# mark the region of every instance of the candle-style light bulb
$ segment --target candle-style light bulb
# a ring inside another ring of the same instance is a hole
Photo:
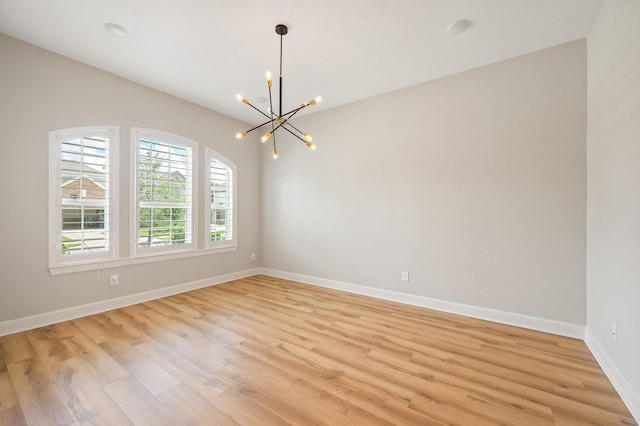
[[[261,142],[264,143],[270,139],[271,138],[271,134],[272,133],[268,132],[260,138]]]
[[[315,150],[316,150],[316,146],[311,143],[312,142],[306,142],[306,144],[310,149]]]
[[[277,149],[274,149],[273,152],[273,158],[274,160],[278,159],[278,154]]]
[[[237,94],[236,96],[237,100],[238,100],[246,104],[247,104],[250,102],[240,94]]]
[[[237,139],[241,139],[243,137],[247,134],[247,131],[244,131],[237,133],[236,136]]]
[[[303,133],[303,137],[308,141],[312,141],[312,136],[307,133]]]
[[[271,87],[272,85],[272,78],[271,73],[272,72],[268,71],[266,73],[266,78],[268,86]]]

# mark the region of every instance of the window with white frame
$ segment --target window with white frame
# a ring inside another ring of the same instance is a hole
[[[135,255],[145,255],[161,252],[191,250],[196,249],[193,237],[196,223],[195,170],[197,147],[196,143],[180,136],[158,131],[143,129],[133,129],[135,188],[132,192],[135,198],[132,204],[135,208],[133,229],[136,231],[132,249]]]
[[[59,130],[50,132],[49,221],[49,264],[52,268],[69,264],[112,259],[117,257],[117,217],[114,213],[117,209],[117,155],[119,130],[117,126],[94,126]]]
[[[209,200],[205,205],[205,214],[207,229],[205,229],[205,239],[207,248],[225,247],[236,246],[236,205],[235,201],[236,187],[236,166],[223,156],[208,148],[206,148],[206,166],[208,170],[205,186],[205,200]]]

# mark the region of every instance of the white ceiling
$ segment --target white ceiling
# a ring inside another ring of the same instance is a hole
[[[0,32],[250,123],[261,122],[261,115],[234,99],[239,92],[262,109],[266,107],[255,100],[268,96],[264,73],[272,70],[276,92],[280,40],[274,29],[276,24],[287,24],[290,33],[283,38],[284,111],[322,94],[323,102],[304,112],[319,111],[567,42],[586,37],[603,0],[185,0],[0,0]],[[449,23],[466,18],[471,24],[468,30],[458,35],[449,35],[446,30]],[[119,23],[129,31],[128,37],[120,38],[105,31],[104,23]]]

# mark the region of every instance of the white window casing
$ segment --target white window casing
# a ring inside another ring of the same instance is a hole
[[[198,144],[184,137],[161,131],[139,128],[132,128],[132,197],[131,228],[132,232],[131,247],[132,256],[137,257],[196,250],[197,221],[197,163]]]
[[[118,168],[119,126],[88,126],[51,131],[49,135],[49,267],[54,268],[66,266],[107,261],[118,258]]]
[[[204,159],[198,170],[198,144],[185,137],[153,129],[131,128],[129,173],[130,207],[128,213],[120,210],[119,161],[120,127],[103,125],[80,127],[51,131],[49,135],[49,271],[53,275],[118,267],[225,252],[236,251],[238,242],[237,171],[235,164],[211,148],[203,147]],[[129,241],[130,248],[128,256],[121,258],[119,217],[122,213],[130,224],[125,241]],[[202,193],[198,191],[199,183],[203,185]],[[204,197],[200,205],[198,195]]]
[[[237,168],[234,163],[210,148],[206,148],[205,155],[204,191],[205,209],[204,215],[205,221],[205,226],[203,237],[205,244],[205,249],[215,249],[237,246]]]

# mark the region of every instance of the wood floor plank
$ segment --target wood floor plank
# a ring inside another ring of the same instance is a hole
[[[232,391],[250,396],[251,405],[257,404],[267,408],[285,421],[290,424],[316,425],[319,424],[316,420],[312,410],[308,410],[308,404],[302,404],[296,399],[290,397],[282,392],[273,392],[275,385],[267,380],[263,380],[263,375],[259,371],[253,370],[245,371],[232,365],[230,365],[216,372],[216,376],[221,378],[228,386]]]
[[[452,388],[463,390],[465,394],[478,399],[498,399],[508,406],[517,411],[526,412],[528,416],[542,423],[552,418],[552,410],[548,407],[524,397],[496,388],[488,388],[469,379],[461,379],[455,374],[448,373],[459,368],[458,364],[452,364],[442,360],[438,360],[426,370],[419,364],[410,361],[399,360],[385,353],[374,350],[369,353],[367,357],[385,365],[390,371],[390,375],[394,371],[423,379],[429,382],[440,383]],[[421,392],[422,388],[419,383],[415,385],[417,392]]]
[[[28,359],[34,357],[37,353],[33,347],[26,334],[27,333],[18,333],[0,337],[0,352],[2,352],[2,362],[7,365]]]
[[[118,331],[111,330],[107,327],[98,319],[100,314],[91,316],[74,319],[72,322],[87,336],[93,340],[93,342],[98,344],[110,339],[119,337]]]
[[[149,337],[141,330],[128,320],[131,319],[118,310],[113,311],[108,311],[94,316],[103,326],[107,333],[107,339],[127,339],[131,345],[134,345],[149,340]]]
[[[173,317],[180,314],[186,314],[194,318],[199,318],[203,316],[203,312],[195,308],[190,304],[188,300],[185,301],[184,297],[181,295],[174,295],[162,299],[158,299],[157,301],[164,304],[173,309],[175,313],[169,316]]]
[[[152,342],[146,342],[136,346],[137,351],[138,350],[165,370],[169,374],[187,386],[206,400],[211,400],[228,388],[225,385],[215,380],[214,376],[188,360],[162,346],[158,346]]]
[[[152,311],[159,313],[165,316],[170,318],[175,315],[182,311],[173,306],[174,305],[167,300],[170,298],[165,298],[163,299],[154,300],[148,301],[143,303],[143,305],[149,307],[151,312]]]
[[[169,390],[181,384],[181,382],[172,376],[154,362],[132,346],[124,339],[111,339],[100,344],[100,346],[107,353],[122,367],[130,374],[136,378],[150,392],[156,396]]]
[[[52,376],[38,356],[6,365],[19,401],[21,409],[28,424],[33,425],[67,425],[76,424],[77,420],[67,405],[63,396],[59,391]]]
[[[96,380],[103,386],[117,380],[128,376],[129,372],[122,367],[86,334],[78,334],[63,340],[64,344],[74,353],[75,357],[83,363],[85,367]]]
[[[63,344],[62,340],[53,327],[41,327],[41,328],[25,332],[25,334],[40,357],[41,360],[49,367],[61,361],[63,361],[73,357],[73,353]]]
[[[289,386],[288,393],[296,396],[303,401],[313,401],[316,407],[317,417],[321,424],[330,425],[342,425],[346,426],[359,425],[392,425],[397,426],[407,424],[397,420],[392,423],[352,403],[348,400],[338,396],[339,392],[330,392],[320,387],[314,385],[302,379],[298,379]],[[424,424],[437,425],[445,423],[424,423],[424,417],[421,417],[414,422],[408,424]],[[407,411],[405,414],[409,416],[414,414]]]
[[[0,410],[0,425],[21,426],[27,426],[28,424],[25,418],[19,405],[16,405],[9,408]]]
[[[473,413],[469,412],[464,409],[464,401],[457,401],[456,399],[446,395],[446,392],[437,392],[433,393],[417,393],[409,404],[409,408],[423,414],[428,418],[453,426],[465,426],[469,425],[480,426],[494,426],[501,425],[501,422],[492,421],[484,417],[480,417]]]
[[[581,417],[588,421],[601,421],[606,420],[605,424],[616,424],[617,414],[581,402],[581,401],[564,398],[563,396],[539,390],[533,387],[522,385],[487,374],[483,374],[480,370],[457,366],[454,370],[449,370],[451,374],[441,377],[455,377],[457,382],[470,384],[479,383],[483,386],[489,389],[494,389],[506,393],[511,393],[518,396],[551,408],[558,407],[573,412],[580,413]],[[417,354],[412,361],[425,366],[432,365],[432,359]]]
[[[19,403],[13,384],[9,375],[9,373],[6,368],[0,368],[0,411],[2,411],[19,405]]]
[[[638,425],[583,341],[308,285],[272,277],[257,275],[0,338],[0,425],[155,424],[277,425],[519,425]]]
[[[344,366],[334,362],[327,358],[316,356],[307,352],[305,358],[297,356],[293,345],[282,344],[275,348],[264,348],[254,342],[245,341],[240,346],[254,357],[274,366],[286,365],[289,372],[305,378],[308,383],[341,400],[352,408],[350,415],[378,419],[372,424],[421,424],[424,418],[406,410],[408,401],[403,401],[395,396],[391,391],[383,386],[389,384],[384,382],[382,387],[364,383],[345,374]],[[411,419],[411,422],[404,421],[407,417]],[[417,421],[415,417],[421,417]]]
[[[56,336],[61,339],[67,338],[77,334],[81,334],[83,332],[71,321],[64,321],[64,322],[53,324],[47,327],[54,331]]]
[[[80,361],[74,357],[56,364],[51,367],[52,372],[56,379],[56,383],[58,388],[64,396],[67,404],[80,424],[103,425],[129,425],[131,422],[97,382],[89,373]]]
[[[205,350],[201,347],[177,334],[170,330],[158,327],[149,332],[149,335],[157,345],[160,345],[173,352],[209,373],[213,373],[218,369],[226,365],[225,361],[210,351]]]
[[[165,425],[169,426],[186,425],[186,421],[182,421],[177,417],[175,413],[153,395],[132,376],[127,377],[117,380],[105,386],[104,389],[111,398],[126,415],[133,425]]]
[[[228,426],[237,426],[240,424],[203,398],[188,386],[181,385],[159,395],[159,399],[189,425],[205,425]]]

